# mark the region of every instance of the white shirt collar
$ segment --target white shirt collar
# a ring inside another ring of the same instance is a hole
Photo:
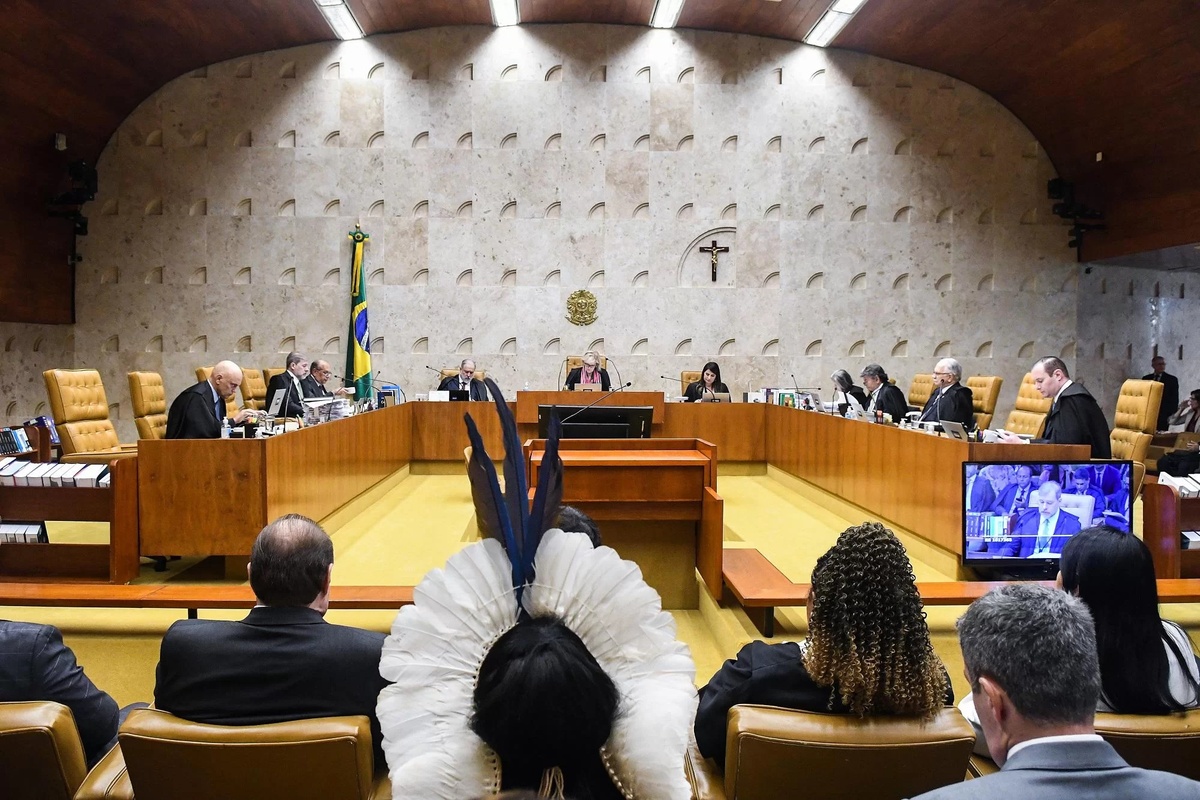
[[[1061,395],[1073,382],[1073,381],[1069,379],[1061,386],[1059,392],[1055,396],[1053,402],[1057,402]]]
[[[1084,742],[1103,741],[1102,737],[1097,734],[1094,733],[1090,734],[1075,734],[1041,737],[1027,740],[1019,743],[1010,748],[1007,754],[1007,759],[1010,759],[1022,749],[1035,744],[1054,743]]]

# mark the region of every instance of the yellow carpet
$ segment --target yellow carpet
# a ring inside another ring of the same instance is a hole
[[[475,524],[468,483],[459,466],[452,470],[415,467],[401,471],[322,522],[335,541],[334,584],[412,584],[475,538]],[[725,546],[757,548],[794,581],[807,582],[816,559],[830,547],[844,527],[864,521],[862,511],[776,470],[723,470],[717,487],[725,502]],[[0,608],[0,617],[57,624],[91,678],[121,704],[152,699],[158,644],[165,629],[185,612],[150,610]],[[681,639],[689,644],[696,662],[698,684],[703,684],[739,647],[760,635],[739,608],[722,608],[702,591],[700,609],[673,612]],[[966,689],[953,625],[963,608],[941,607],[927,609],[936,649],[948,666],[958,697]],[[955,557],[898,530],[909,551],[918,580],[954,580]],[[175,561],[166,574],[144,567],[138,582],[216,580],[216,571],[209,562]],[[52,541],[106,541],[106,525],[93,523],[58,523],[50,526]],[[333,611],[329,620],[387,632],[395,613],[388,611]],[[777,610],[777,640],[800,639],[805,633],[803,608]],[[1200,628],[1200,607],[1172,605],[1163,612],[1192,630]],[[200,612],[206,618],[239,619],[242,612]]]

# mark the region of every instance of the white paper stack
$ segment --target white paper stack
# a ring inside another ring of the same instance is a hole
[[[1182,531],[1182,541],[1183,549],[1200,549],[1200,531]]]
[[[1173,487],[1182,498],[1190,498],[1200,496],[1200,484],[1189,477],[1172,476],[1166,473],[1160,473],[1158,480],[1160,484]]]

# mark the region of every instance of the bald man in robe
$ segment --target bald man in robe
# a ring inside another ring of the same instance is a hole
[[[243,378],[241,369],[232,361],[223,361],[215,365],[208,379],[189,387],[172,402],[168,415],[166,439],[211,439],[220,438],[223,424],[227,420],[231,427],[242,424],[257,413],[249,409],[240,409],[234,417],[226,417],[226,399],[233,396],[241,384]]]

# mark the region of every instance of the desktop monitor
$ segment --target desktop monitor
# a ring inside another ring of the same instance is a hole
[[[538,405],[538,421],[539,439],[547,438],[551,415],[556,411],[562,422],[562,438],[587,439],[626,438],[650,438],[653,406],[570,406]]]
[[[1132,461],[1064,461],[1044,462],[1010,461],[1006,462],[964,462],[962,479],[963,565],[989,572],[1007,572],[1016,576],[1054,574],[1065,542],[1081,530],[1103,524],[1128,532],[1131,528],[1133,501],[1131,494]]]

